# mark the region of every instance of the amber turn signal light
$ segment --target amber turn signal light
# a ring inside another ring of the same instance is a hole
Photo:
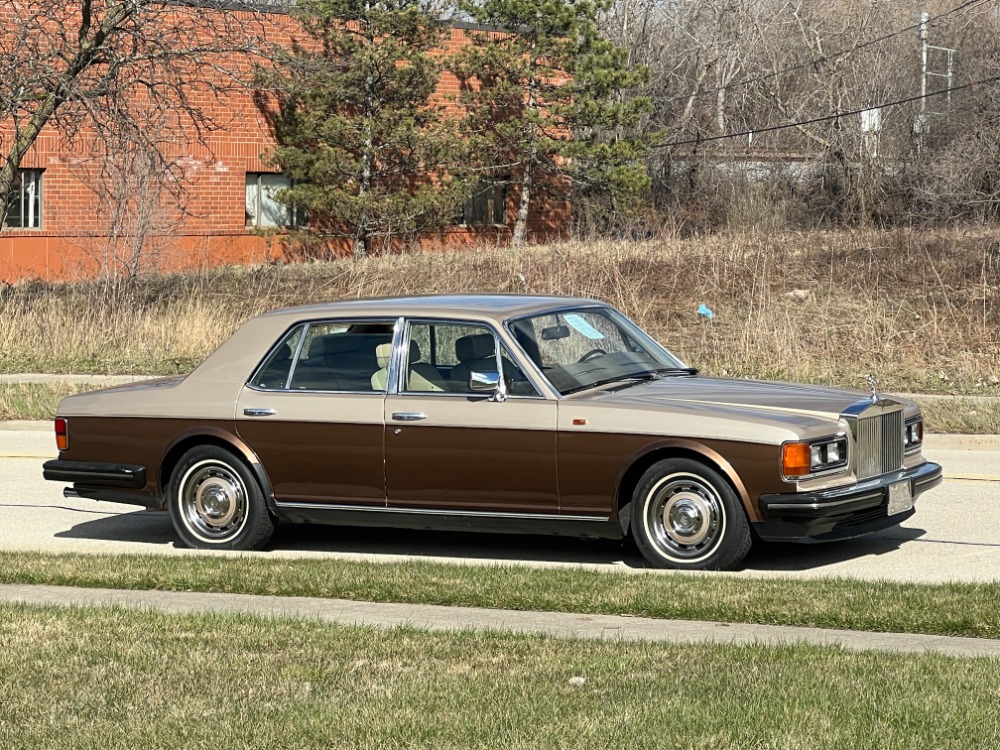
[[[809,443],[785,443],[782,447],[782,472],[785,477],[797,477],[809,475],[811,471],[811,452]]]
[[[61,451],[64,451],[68,449],[68,421],[64,418],[56,418],[54,421],[57,448]]]

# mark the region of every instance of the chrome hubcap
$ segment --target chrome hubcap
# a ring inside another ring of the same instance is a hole
[[[247,495],[243,480],[229,466],[211,461],[198,463],[189,470],[181,482],[180,493],[181,506],[185,522],[189,529],[200,537],[214,541],[223,541],[239,533],[246,519]]]
[[[646,511],[646,521],[651,539],[666,556],[690,560],[711,554],[720,539],[725,527],[724,510],[718,492],[710,483],[698,475],[686,473],[678,473],[667,476],[654,486],[648,497]]]

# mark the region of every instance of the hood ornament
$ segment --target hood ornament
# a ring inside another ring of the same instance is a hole
[[[871,400],[873,404],[880,400],[880,396],[878,390],[879,383],[874,374],[867,374],[864,379],[871,390]]]

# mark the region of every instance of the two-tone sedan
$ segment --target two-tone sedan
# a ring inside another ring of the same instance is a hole
[[[727,569],[740,565],[754,539],[800,541],[842,540],[893,526],[913,515],[915,498],[941,482],[941,468],[921,456],[923,424],[919,408],[909,401],[827,387],[702,377],[616,310],[592,299],[506,295],[455,295],[349,301],[281,310],[251,319],[192,373],[72,396],[62,401],[54,424],[60,457],[44,464],[44,478],[73,485],[66,495],[169,510],[177,534],[186,545],[207,549],[258,549],[267,544],[279,519],[288,522],[537,533],[612,538],[631,535],[650,565],[685,569]]]

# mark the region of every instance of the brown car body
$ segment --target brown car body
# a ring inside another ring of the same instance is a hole
[[[613,315],[604,303],[588,299],[502,295],[458,295],[348,301],[275,311],[250,320],[189,375],[159,379],[72,396],[61,402],[56,420],[67,441],[57,460],[45,463],[45,478],[72,483],[71,495],[170,510],[184,541],[208,548],[258,546],[267,540],[226,537],[217,516],[240,519],[253,514],[245,507],[258,490],[271,520],[621,537],[639,520],[654,548],[657,534],[664,540],[664,555],[640,547],[653,564],[675,567],[733,567],[749,549],[751,534],[770,540],[811,541],[847,538],[895,525],[913,514],[912,500],[941,481],[941,468],[925,460],[911,435],[923,434],[917,405],[871,393],[805,385],[703,377],[683,371],[637,377],[561,393],[532,341],[529,347],[515,321],[546,315],[557,321],[543,336],[609,345],[582,315]],[[281,360],[277,348],[304,341],[319,326],[331,335],[349,331],[367,351],[333,356],[352,357],[359,375],[346,390],[293,383],[309,364],[301,342],[275,384],[262,387],[264,369]],[[487,390],[447,386],[447,372],[457,375],[465,363],[440,342],[428,355],[417,355],[417,332],[448,330],[471,331],[485,353],[465,375],[485,376]],[[785,477],[782,464],[787,444],[819,445],[830,442],[844,466],[800,477]],[[442,390],[407,390],[416,357],[444,376]],[[693,479],[662,496],[657,474]],[[179,475],[189,465],[207,465],[191,489]],[[186,513],[207,532],[201,539],[184,520],[184,492],[190,499]],[[737,548],[721,557],[705,547],[717,539]],[[510,363],[521,377],[520,393],[508,392]],[[889,513],[890,487],[910,499]],[[596,348],[577,361],[589,363],[611,355]],[[228,474],[211,468],[228,454],[233,458]],[[626,337],[630,353],[653,347]],[[705,549],[684,543],[695,538]]]

